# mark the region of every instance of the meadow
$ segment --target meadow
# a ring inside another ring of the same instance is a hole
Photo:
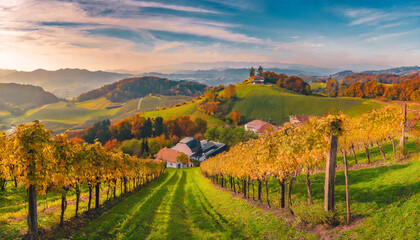
[[[98,120],[109,119],[112,121],[117,121],[121,119],[126,118],[141,112],[153,110],[167,107],[171,107],[176,104],[191,100],[191,97],[185,96],[146,96],[141,101],[139,106],[139,99],[134,99],[124,103],[114,103],[103,97],[73,104],[62,101],[26,111],[22,116],[14,116],[5,112],[0,112],[0,121],[10,124],[28,123],[34,120],[39,120],[45,124],[46,128],[51,129],[58,133],[70,129],[79,129],[88,127]]]
[[[381,106],[381,104],[368,100],[352,98],[331,98],[319,96],[309,96],[297,94],[285,89],[259,85],[241,84],[236,84],[236,99],[225,101],[223,108],[228,112],[237,111],[248,120],[259,119],[267,121],[270,120],[277,124],[281,124],[289,120],[289,115],[301,115],[303,114],[320,116],[328,112],[335,114],[341,111],[351,116],[356,116]]]

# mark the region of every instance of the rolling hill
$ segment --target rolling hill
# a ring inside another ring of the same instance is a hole
[[[5,110],[10,112],[15,115],[19,115],[21,112],[31,108],[38,107],[47,104],[53,103],[59,100],[54,94],[45,91],[40,87],[29,85],[24,85],[13,83],[0,83],[0,110]]]
[[[117,80],[131,76],[130,74],[122,74],[109,72],[99,71],[94,72],[83,69],[62,69],[54,71],[49,71],[41,69],[38,69],[30,72],[9,70],[0,70],[0,83],[11,83],[30,84],[42,87],[48,91],[51,92],[60,97],[71,97],[76,96],[82,93],[102,86],[105,84],[111,83]]]
[[[186,81],[174,81],[163,78],[148,76],[145,77],[129,78],[122,80],[82,94],[77,99],[77,101],[85,101],[101,97],[106,97],[113,102],[122,102],[137,98],[143,97],[149,94],[194,96],[196,94],[200,95],[204,93],[204,89],[208,86],[199,83]]]
[[[52,129],[56,134],[66,130],[87,128],[98,120],[109,119],[114,122],[142,112],[166,107],[170,107],[176,104],[191,100],[193,97],[185,96],[147,96],[141,99],[135,99],[122,103],[114,103],[108,100],[103,97],[73,104],[68,102],[62,101],[57,102],[28,110],[22,116],[14,116],[7,112],[0,111],[0,125],[8,125],[3,127],[7,129],[10,125],[14,124],[27,123],[37,119],[41,121],[48,129]]]
[[[270,120],[276,124],[280,125],[289,120],[289,115],[297,115],[301,114],[314,115],[321,115],[329,112],[333,113],[337,113],[341,111],[351,116],[356,116],[367,111],[380,107],[381,104],[368,100],[353,98],[330,98],[319,96],[309,96],[297,94],[288,90],[258,85],[253,85],[241,83],[236,85],[236,98],[223,102],[221,107],[225,116],[234,111],[238,112],[243,116],[245,121],[250,121],[256,119],[268,121]],[[225,124],[222,120],[206,114],[197,108],[197,104],[202,100],[188,103],[175,107],[152,111],[148,111],[141,114],[142,116],[154,118],[158,116],[165,118],[173,118],[185,115],[189,115],[194,119],[199,117],[208,121],[210,126]]]
[[[237,98],[233,100],[229,100],[223,103],[222,107],[225,113],[229,113],[233,111],[238,112],[245,117],[246,121],[257,119],[268,121],[270,120],[277,124],[281,124],[289,120],[289,115],[298,115],[302,114],[318,116],[329,112],[334,113],[341,111],[352,116],[354,116],[381,106],[380,104],[367,100],[352,98],[330,98],[318,96],[308,96],[297,94],[288,90],[265,86],[253,85],[241,83],[236,86],[236,90]]]

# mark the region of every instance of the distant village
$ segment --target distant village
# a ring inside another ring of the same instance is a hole
[[[204,140],[200,141],[194,137],[184,137],[181,141],[171,148],[162,148],[155,156],[155,161],[166,161],[166,168],[184,168],[197,166],[201,162],[222,152],[228,150],[227,144],[223,143]],[[251,131],[259,135],[267,134],[281,129],[282,128],[271,123],[260,120],[254,120],[244,125],[245,131]],[[309,115],[290,115],[288,124],[295,127],[300,126],[313,117]]]

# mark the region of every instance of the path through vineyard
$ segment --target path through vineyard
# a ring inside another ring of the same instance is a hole
[[[256,237],[266,236],[272,238],[285,237],[300,238],[298,237],[310,238],[314,237],[288,226],[284,221],[270,214],[261,214],[263,210],[251,205],[241,198],[232,198],[231,194],[217,189],[206,179],[202,177],[199,168],[192,169],[168,169],[162,177],[147,187],[129,197],[97,219],[91,222],[76,234],[76,238],[105,239],[222,239]]]

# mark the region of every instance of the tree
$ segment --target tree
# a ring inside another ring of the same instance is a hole
[[[40,121],[36,121],[32,124],[28,125],[18,125],[13,136],[15,143],[15,147],[14,152],[19,160],[19,164],[24,167],[25,174],[22,175],[25,185],[28,190],[28,214],[27,218],[28,222],[28,235],[32,238],[36,239],[38,234],[37,209],[37,192],[44,192],[50,180],[50,176],[47,172],[52,172],[52,160],[48,155],[49,148],[47,147],[50,141],[50,135],[51,131],[45,130],[43,125],[38,122]]]
[[[260,65],[258,68],[258,75],[262,76],[262,75],[264,71],[262,67]]]
[[[149,118],[145,121],[144,121],[142,126],[141,127],[141,138],[147,138],[152,136],[153,132],[153,126],[150,118]]]
[[[183,153],[181,155],[177,157],[177,161],[182,162],[180,163],[187,164],[188,166],[189,159],[187,155]]]
[[[159,136],[163,134],[164,133],[164,129],[163,118],[159,116],[160,117],[157,117],[154,121],[153,126],[154,132],[154,136]]]
[[[82,138],[87,142],[90,143],[94,143],[96,139],[97,140],[103,144],[105,144],[111,138],[110,125],[110,120],[109,119],[96,122],[93,126],[93,127],[87,129],[85,134],[84,134]]]
[[[117,141],[122,141],[124,140],[133,138],[132,131],[131,133],[132,126],[131,122],[127,119],[120,121],[110,126],[110,133],[112,137],[113,138],[119,140]]]
[[[236,112],[232,112],[226,117],[229,119],[234,123],[237,125],[239,125],[241,123],[242,117],[240,113]]]
[[[252,77],[255,76],[255,69],[256,68],[252,67],[251,66],[249,74],[251,78]]]
[[[235,85],[232,84],[228,85],[225,89],[224,94],[224,98],[226,99],[230,99],[235,97],[236,95],[236,89]]]

